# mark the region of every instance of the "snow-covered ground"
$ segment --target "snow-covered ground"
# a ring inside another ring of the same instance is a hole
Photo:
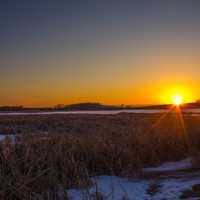
[[[148,188],[149,182],[147,181],[140,181],[140,182],[128,180],[123,178],[112,176],[101,176],[92,178],[92,179],[93,184],[95,185],[88,190],[90,191],[80,190],[69,190],[68,193],[71,198],[76,200],[80,200],[84,199],[84,196],[87,200],[87,196],[91,195],[97,191],[101,193],[107,199],[121,200],[125,195],[131,199],[144,199],[146,196],[145,192]]]
[[[81,110],[83,111],[55,111],[37,112],[0,112],[0,116],[6,116],[28,115],[47,115],[64,114],[98,114],[103,115],[110,114],[127,113],[159,113],[166,112],[166,109],[132,109],[122,109],[120,110],[116,110],[94,111],[96,110],[92,111],[86,110],[87,111]]]
[[[166,172],[175,171],[188,169],[192,167],[191,159],[190,158],[176,162],[167,162],[161,165],[156,167],[152,167],[144,168],[143,171],[148,172]]]
[[[7,135],[5,134],[1,134],[0,137],[0,142],[6,139],[7,138],[11,139],[11,142],[14,143],[15,143],[16,135],[11,134]]]
[[[148,173],[155,172],[164,172],[177,171],[177,176],[171,176],[163,178],[155,177],[148,179],[130,179],[113,176],[103,176],[95,177],[91,178],[93,186],[87,190],[78,190],[74,189],[68,190],[68,193],[71,198],[72,199],[76,200],[91,199],[91,196],[95,194],[98,191],[107,200],[121,200],[125,199],[132,200],[178,200],[184,191],[191,189],[195,185],[200,184],[200,172],[188,172],[186,171],[179,174],[179,170],[185,170],[191,168],[191,164],[190,159],[181,161],[161,164],[161,166],[153,168],[145,168],[144,171]],[[192,198],[187,197],[186,200],[199,200],[200,197]]]
[[[58,111],[34,112],[0,112],[0,116],[13,116],[28,115],[51,115],[64,114],[62,115],[69,114],[93,114],[106,115],[124,113],[147,113],[151,114],[156,113],[164,113],[169,111],[166,109],[122,109],[120,110],[114,110],[96,111],[87,111],[89,110],[83,111]],[[200,109],[183,109],[182,112],[185,113],[194,114],[192,115],[199,116],[200,114]],[[174,112],[176,112],[175,109]]]

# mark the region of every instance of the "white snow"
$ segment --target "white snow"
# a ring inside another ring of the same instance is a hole
[[[124,197],[128,197],[131,199],[138,200],[142,200],[144,199],[148,196],[145,194],[149,184],[148,181],[140,181],[142,182],[127,180],[127,179],[114,176],[101,176],[92,178],[93,185],[95,186],[91,187],[87,193],[83,190],[78,190],[72,189],[74,190],[69,190],[68,193],[71,198],[75,200],[81,200],[86,198],[87,200],[87,195],[89,195],[94,194],[96,190],[97,191],[101,193],[106,199],[110,200],[114,199],[115,200],[120,200]]]
[[[171,179],[158,181],[158,180],[140,180],[142,181],[131,180],[114,176],[101,176],[99,177],[92,178],[93,184],[95,185],[87,190],[78,190],[74,189],[68,190],[68,194],[72,200],[77,200],[88,199],[89,195],[93,194],[97,191],[101,193],[105,198],[107,200],[121,200],[126,198],[130,200],[159,200],[163,199],[168,200],[178,200],[180,196],[184,190],[191,189],[194,184],[200,184],[200,177],[194,178],[192,180],[182,179]],[[150,185],[154,183],[154,181],[158,184],[158,192],[154,195],[150,195],[147,191]]]
[[[179,198],[183,191],[193,188],[191,187],[196,184],[200,184],[200,177],[196,177],[198,178],[187,179],[172,179],[166,180],[160,183],[162,187],[160,191],[161,192],[158,192],[152,200],[159,200],[163,198],[164,197],[168,200],[172,200],[181,199]]]
[[[183,160],[175,162],[168,162],[156,167],[152,167],[144,168],[143,171],[148,172],[164,172],[175,171],[188,169],[192,167],[191,159],[188,158],[188,159]]]
[[[93,183],[91,188],[85,189],[77,190],[79,189],[72,189],[68,190],[68,194],[72,200],[84,200],[91,199],[91,195],[98,191],[107,200],[121,200],[125,199],[132,200],[159,200],[163,199],[168,200],[179,200],[182,193],[186,190],[191,189],[193,185],[200,184],[200,173],[196,172],[189,172],[191,173],[180,174],[182,175],[177,174],[176,178],[169,177],[163,178],[156,177],[149,179],[131,179],[123,178],[115,176],[100,176],[91,178]],[[174,171],[182,169],[187,169],[191,167],[190,159],[180,161],[176,162],[165,163],[155,168],[145,168],[144,171],[149,172],[156,171],[166,173],[164,172]],[[152,186],[158,189],[154,194],[150,194],[148,191]],[[200,198],[187,198],[187,200],[197,200]]]
[[[124,109],[119,110],[114,110],[96,111],[87,111],[89,110],[83,111],[56,111],[38,112],[0,112],[0,116],[24,115],[47,115],[64,114],[98,114],[102,115],[111,114],[128,113],[159,113],[166,112],[166,110],[164,109],[154,109],[150,110],[144,109]]]
[[[6,135],[0,135],[0,141],[4,140],[6,137]]]
[[[6,139],[6,138],[10,138],[13,144],[14,142],[15,144],[16,135],[11,134],[7,135],[1,134],[0,137],[0,142]]]
[[[124,113],[147,113],[151,114],[156,113],[164,113],[169,111],[166,109],[122,109],[120,110],[114,110],[96,111],[87,111],[89,110],[83,111],[55,111],[37,112],[0,112],[0,116],[8,116],[33,115],[47,115],[64,114],[100,114],[104,115]],[[196,116],[199,116],[200,114],[200,109],[185,109],[181,112],[191,114],[196,114]],[[175,109],[174,112],[176,112]]]

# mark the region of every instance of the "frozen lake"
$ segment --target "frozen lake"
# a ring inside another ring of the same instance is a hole
[[[44,111],[38,112],[0,112],[0,116],[7,116],[24,115],[55,115],[60,114],[64,115],[69,114],[98,114],[102,115],[111,114],[128,113],[162,113],[170,111],[166,109],[123,109],[125,110],[121,109],[123,110],[114,110],[96,111],[48,111],[42,112]],[[183,109],[182,112],[185,113],[191,113],[196,115],[200,114],[200,109]],[[173,112],[175,112],[174,110]]]

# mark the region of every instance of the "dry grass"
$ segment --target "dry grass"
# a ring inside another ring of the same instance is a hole
[[[29,117],[25,118],[3,117],[0,118],[0,129],[2,132],[9,129],[16,133],[16,129],[21,133],[29,130],[27,134],[17,140],[14,144],[8,139],[0,145],[0,199],[39,199],[58,199],[67,198],[66,189],[76,187],[85,187],[90,185],[89,177],[102,174],[113,175],[132,176],[136,175],[143,166],[157,164],[164,161],[181,159],[190,155],[195,155],[200,149],[200,136],[199,117],[185,116],[184,118],[187,136],[183,131],[175,116],[171,115],[166,118],[157,126],[153,126],[159,119],[161,115],[145,115],[122,114],[113,116],[93,116],[85,115],[75,116]],[[34,135],[37,131],[38,127],[47,127],[38,133],[44,133],[48,132],[49,134],[42,134]]]

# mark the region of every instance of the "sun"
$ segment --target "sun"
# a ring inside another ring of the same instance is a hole
[[[196,89],[195,91],[193,87],[189,87],[188,85],[166,85],[164,88],[164,85],[160,93],[160,101],[164,104],[171,104],[177,107],[181,106],[183,104],[192,103],[190,102],[195,102],[197,98],[197,94]]]
[[[180,106],[183,102],[183,97],[180,95],[176,95],[172,97],[172,101],[175,106]]]

